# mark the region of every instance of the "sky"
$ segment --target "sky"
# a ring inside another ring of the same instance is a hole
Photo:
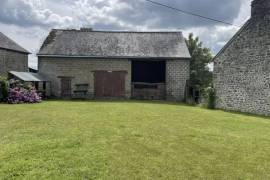
[[[37,68],[37,61],[36,54],[44,40],[52,28],[63,28],[78,29],[82,27],[90,27],[96,30],[120,30],[143,31],[182,31],[185,37],[192,33],[200,38],[205,47],[210,48],[214,56],[250,17],[250,8],[251,0],[162,0],[154,0],[161,3],[177,8],[235,24],[237,26],[231,26],[176,12],[166,8],[152,4],[144,0],[1,0],[0,11],[0,31],[5,34],[26,49],[32,53],[29,57],[29,67]]]

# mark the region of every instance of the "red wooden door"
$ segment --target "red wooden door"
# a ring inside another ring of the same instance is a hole
[[[100,71],[96,71],[95,74],[94,87],[95,85],[95,97],[100,98],[105,98],[124,97],[125,95],[125,78],[126,72],[120,71],[114,72]]]

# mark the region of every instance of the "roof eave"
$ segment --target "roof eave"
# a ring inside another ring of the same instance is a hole
[[[28,82],[51,82],[46,78],[45,78],[39,74],[38,73],[24,72],[13,71],[9,71],[9,74],[11,74],[16,77],[23,81]],[[25,76],[28,75],[27,77]]]
[[[25,54],[29,54],[27,55],[31,54],[33,54],[27,51],[28,50],[23,51],[12,49],[1,47],[0,48],[1,49],[2,49],[10,51],[17,52]]]
[[[93,56],[77,55],[57,55],[41,54],[37,54],[38,57],[43,57],[60,58],[89,58],[106,59],[187,59],[187,60],[192,58],[190,57],[154,57],[144,56],[146,57],[138,56]]]
[[[250,18],[238,31],[225,45],[216,55],[213,59],[214,62],[227,48],[228,48],[233,41],[234,43],[234,41],[245,29],[250,23]]]

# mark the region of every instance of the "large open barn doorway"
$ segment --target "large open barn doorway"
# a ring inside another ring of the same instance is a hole
[[[165,99],[166,83],[166,62],[164,61],[157,61],[141,60],[139,61],[132,61],[132,97],[136,99],[154,99],[158,100]]]

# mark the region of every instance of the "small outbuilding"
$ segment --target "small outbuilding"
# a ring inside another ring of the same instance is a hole
[[[18,71],[27,72],[28,70],[28,56],[30,53],[15,42],[2,33],[0,31],[0,76],[4,76],[7,77],[9,71]]]
[[[38,93],[42,94],[43,97],[47,97],[51,95],[50,82],[44,77],[39,74],[35,73],[28,72],[24,72],[10,71],[8,75],[8,79],[11,80],[17,80],[21,82],[26,84],[28,83],[35,87],[35,88],[38,92]]]
[[[179,101],[183,101],[185,98],[186,83],[189,78],[190,55],[183,36],[181,32],[136,32],[114,31],[93,31],[84,28],[80,30],[66,30],[56,29],[52,30],[40,49],[38,55],[38,65],[39,73],[50,80],[52,84],[52,95],[57,97],[68,98],[124,98],[170,100]]]

